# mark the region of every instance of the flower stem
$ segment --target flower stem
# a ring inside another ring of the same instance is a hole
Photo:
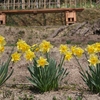
[[[85,74],[85,73],[79,61],[76,56],[74,56],[77,62],[81,69],[84,74]]]
[[[61,57],[60,64],[60,70],[62,66],[65,58],[65,55]]]

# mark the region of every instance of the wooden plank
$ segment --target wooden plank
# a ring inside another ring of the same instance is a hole
[[[11,14],[27,14],[34,13],[32,14],[45,13],[56,13],[70,11],[74,11],[79,12],[85,10],[82,8],[72,8],[74,9],[70,8],[55,8],[49,9],[51,8],[47,9],[40,9],[26,10],[1,10],[0,13]]]

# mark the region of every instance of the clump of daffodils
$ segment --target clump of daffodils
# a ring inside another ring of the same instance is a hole
[[[99,58],[100,54],[100,42],[98,42],[91,45],[88,45],[86,49],[87,52],[89,57],[89,60],[88,60],[90,64],[90,66],[96,66],[96,64],[100,63],[100,56]]]
[[[56,61],[50,54],[50,50],[53,49],[53,45],[48,41],[44,40],[39,44],[33,44],[32,46],[28,45],[25,41],[21,40],[18,40],[17,45],[17,52],[16,52],[11,55],[12,59],[12,61],[16,62],[20,60],[23,55],[25,59],[30,61],[33,62],[32,65],[28,66],[28,70],[30,73],[31,77],[27,77],[30,82],[37,88],[44,92],[47,91],[49,91],[53,89],[57,89],[59,85],[59,83],[64,77],[68,75],[67,68],[65,69],[63,68],[63,64],[66,60],[69,61],[73,59],[76,59],[80,67],[79,71],[81,75],[83,80],[89,88],[91,91],[96,92],[100,92],[100,56],[100,42],[95,43],[90,45],[87,45],[85,49],[79,46],[70,46],[66,44],[61,44],[58,49],[61,56],[59,64]],[[81,66],[81,64],[79,60],[84,54],[87,60],[87,66],[86,70],[83,70],[83,66]],[[1,37],[0,40],[1,45],[0,46],[0,52],[3,52],[5,43],[4,38]]]
[[[60,48],[61,51],[60,51],[63,56],[64,54],[67,55],[62,57],[65,59],[61,59],[60,63],[58,65],[56,61],[52,56],[51,54],[50,56],[50,50],[53,49],[53,45],[48,41],[44,40],[39,44],[33,44],[32,46],[28,45],[25,41],[21,39],[22,40],[18,40],[17,45],[17,51],[15,52],[11,55],[12,59],[13,62],[17,62],[17,61],[21,60],[21,56],[22,56],[27,60],[31,62],[31,65],[30,63],[28,67],[27,67],[29,72],[30,72],[31,77],[27,77],[30,82],[32,82],[33,85],[41,91],[43,92],[52,90],[53,89],[58,89],[59,83],[64,77],[68,75],[67,69],[65,69],[62,67],[63,63],[65,60],[66,58],[66,60],[70,60],[71,58],[72,53],[67,53],[68,51],[66,52],[67,49],[65,45],[65,51],[63,50],[64,48],[63,44]]]
[[[80,72],[82,78],[85,83],[89,88],[92,92],[100,93],[100,42],[99,42],[89,45],[88,44],[84,50],[83,49],[79,47],[77,48],[78,47],[73,47],[71,48],[74,56],[79,65],[81,69],[79,72]],[[83,70],[83,66],[81,66],[81,64],[77,58],[78,57],[80,57],[84,54],[87,60],[87,66],[86,70]]]
[[[8,70],[9,64],[11,60],[11,56],[10,54],[7,61],[3,60],[5,61],[1,64],[0,65],[0,86],[1,86],[9,79],[13,72],[13,69],[10,70],[8,74]],[[3,53],[5,49],[6,41],[4,37],[0,35],[0,54],[4,54]],[[12,52],[11,51],[11,53],[12,53]],[[1,58],[2,60],[2,57]]]
[[[100,63],[100,43],[98,42],[99,43],[95,43],[91,45],[86,45],[88,46],[84,49],[78,46],[73,46],[69,47],[66,45],[61,44],[59,48],[60,53],[64,55],[65,59],[69,61],[74,57],[80,59],[78,58],[82,57],[83,53],[85,55],[88,62],[90,66],[96,66],[96,64]]]

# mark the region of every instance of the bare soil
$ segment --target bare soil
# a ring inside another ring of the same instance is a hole
[[[11,67],[14,68],[14,72],[10,79],[6,81],[6,83],[1,87],[0,94],[0,100],[45,100],[68,100],[68,96],[73,98],[71,99],[74,100],[79,100],[77,99],[79,96],[82,97],[82,100],[100,100],[100,98],[99,94],[95,94],[89,91],[87,87],[84,83],[79,73],[79,67],[75,59],[73,59],[69,62],[65,62],[63,66],[64,67],[66,67],[70,73],[69,74],[63,81],[61,85],[57,91],[53,91],[42,93],[41,93],[33,88],[31,83],[27,80],[26,76],[28,76],[30,75],[27,69],[27,67],[29,63],[24,59],[22,59],[22,60],[12,65],[11,63],[9,69],[9,71]],[[11,51],[12,47],[19,38],[23,39],[24,40],[29,44],[31,45],[36,43],[40,43],[44,39],[49,41],[55,46],[51,52],[52,55],[58,62],[60,57],[58,49],[59,45],[62,44],[74,45],[78,45],[84,48],[87,44],[90,44],[96,42],[100,42],[100,33],[98,33],[98,32],[94,34],[94,32],[100,28],[100,19],[96,19],[93,23],[86,23],[81,27],[77,29],[77,27],[81,26],[83,24],[81,23],[77,23],[73,25],[71,25],[61,30],[60,29],[66,26],[38,26],[22,27],[2,26],[0,26],[0,31],[1,29],[0,35],[2,35],[6,38],[7,42],[7,44],[6,49],[2,57],[1,62],[6,60],[10,51]],[[87,65],[87,62],[84,56],[80,59],[80,63],[83,65],[84,70]],[[53,35],[58,31],[56,30],[60,30],[55,36]]]

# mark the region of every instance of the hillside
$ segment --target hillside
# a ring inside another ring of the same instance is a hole
[[[39,14],[35,15],[33,14],[17,15],[8,15],[7,18],[7,25],[18,26],[40,26],[51,25],[55,25],[53,26],[57,25],[57,26],[61,25],[65,25],[65,20],[64,13],[49,13],[47,14]],[[78,23],[88,21],[92,22],[97,19],[100,18],[100,10],[98,9],[90,8],[92,9],[84,9],[82,12],[78,12],[77,15],[77,22],[80,22]]]

